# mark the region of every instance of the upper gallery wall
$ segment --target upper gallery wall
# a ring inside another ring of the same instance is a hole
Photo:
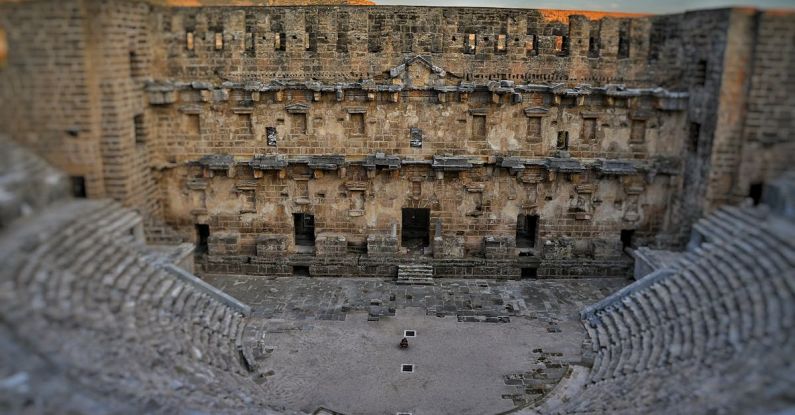
[[[551,81],[597,85],[623,83],[636,87],[682,87],[683,73],[671,69],[672,63],[683,58],[678,50],[690,40],[679,35],[681,20],[671,21],[654,18],[604,17],[592,20],[585,16],[526,9],[452,8],[388,6],[367,7],[240,7],[158,8],[154,15],[153,34],[159,47],[154,47],[153,74],[158,78],[198,81],[243,81],[271,79],[330,82],[372,80],[377,83],[389,81],[389,70],[403,63],[406,56],[423,55],[446,72],[450,82],[500,80],[511,80],[518,83]],[[722,29],[707,26],[704,31]],[[706,58],[690,56],[694,60]]]

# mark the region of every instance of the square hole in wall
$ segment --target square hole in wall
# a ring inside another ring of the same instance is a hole
[[[402,364],[401,367],[401,372],[408,373],[413,373],[414,371],[414,365],[412,364]]]
[[[308,277],[312,276],[311,275],[308,266],[293,266],[293,276]]]
[[[416,337],[416,331],[414,330],[404,330],[404,337]]]

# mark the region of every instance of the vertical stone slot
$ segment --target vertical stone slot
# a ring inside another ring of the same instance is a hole
[[[630,141],[632,143],[642,143],[645,141],[646,127],[646,120],[632,120],[631,124]]]
[[[85,176],[70,176],[72,192],[73,197],[78,198],[87,198],[86,188],[85,183]]]
[[[189,52],[194,50],[194,32],[190,31],[186,33],[186,38],[185,36],[186,42],[186,48]]]
[[[706,81],[707,71],[707,61],[703,59],[698,61],[695,67],[695,71],[693,81],[695,85],[699,85],[701,86],[705,85]]]
[[[223,34],[223,32],[218,31],[220,32],[215,32],[214,37],[214,49],[218,51],[223,49],[224,45]]]
[[[600,53],[599,46],[598,38],[596,34],[592,33],[590,37],[589,36],[588,57],[591,58],[598,58]]]
[[[474,54],[476,51],[476,34],[472,33],[471,33],[466,36],[464,44],[464,53],[469,54]]]
[[[568,55],[569,43],[568,36],[560,35],[556,35],[554,38],[554,53],[560,56],[564,56]]]
[[[618,58],[621,59],[630,58],[630,41],[629,37],[630,33],[630,21],[622,21],[619,29],[618,50]]]
[[[284,33],[278,33],[274,38],[274,49],[277,51],[285,51],[286,49],[286,34]]]
[[[505,53],[507,52],[506,39],[506,35],[502,34],[498,34],[500,35],[497,35],[496,48],[496,52],[499,53]]]
[[[538,43],[537,35],[536,34],[532,34],[526,42],[525,49],[526,47],[526,55],[529,56],[536,56],[538,53],[537,45]]]
[[[210,236],[210,232],[209,225],[205,224],[195,224],[196,238],[196,244],[195,253],[206,253],[208,250],[208,240]]]
[[[688,152],[695,153],[698,149],[701,126],[700,123],[691,122],[689,127],[689,131],[688,148],[687,147]]]
[[[144,114],[138,114],[133,117],[134,131],[134,138],[136,144],[146,144],[146,134],[144,120]]]

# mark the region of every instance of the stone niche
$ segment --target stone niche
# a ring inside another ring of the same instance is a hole
[[[320,233],[315,240],[315,245],[316,255],[339,256],[344,256],[347,252],[347,240],[344,235],[333,233]]]
[[[465,238],[461,235],[448,235],[444,236],[437,236],[433,238],[433,258],[463,258],[465,253],[464,244]]]
[[[367,256],[377,256],[394,255],[398,252],[399,248],[398,238],[396,236],[386,235],[369,235],[367,238]]]
[[[505,236],[488,236],[483,238],[483,246],[482,246],[484,257],[488,259],[502,259],[513,258],[515,255],[516,241],[515,237]]]
[[[220,232],[208,237],[207,241],[208,247],[208,253],[211,255],[237,255],[239,252],[239,246],[240,236],[238,232]]]
[[[287,252],[288,243],[287,236],[281,235],[261,235],[256,238],[256,253],[258,257],[264,257],[279,256]]]

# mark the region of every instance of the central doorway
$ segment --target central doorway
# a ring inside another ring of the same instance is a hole
[[[402,208],[402,227],[401,242],[402,246],[410,250],[420,250],[429,245],[430,210],[426,208]]]
[[[538,215],[529,215],[519,214],[517,218],[516,235],[516,244],[517,248],[534,248],[537,237],[538,225]]]
[[[313,247],[315,244],[315,223],[313,215],[304,213],[294,213],[295,246]]]

